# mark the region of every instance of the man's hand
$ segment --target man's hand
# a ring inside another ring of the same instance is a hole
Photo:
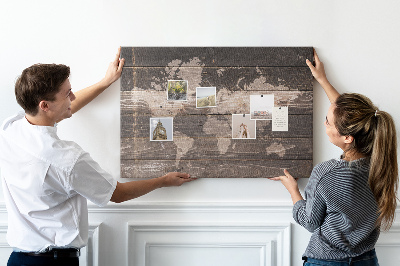
[[[118,79],[121,75],[123,66],[125,61],[122,57],[122,59],[120,59],[121,47],[119,47],[116,55],[114,61],[110,63],[105,76],[101,82],[103,83],[105,87],[108,87],[109,86]]]
[[[118,203],[133,199],[144,195],[158,188],[176,186],[180,186],[184,183],[192,181],[197,178],[190,178],[190,174],[176,172],[172,172],[160,177],[144,180],[140,180],[123,183],[118,182],[115,190],[110,201]]]
[[[171,172],[159,178],[163,180],[162,185],[164,187],[176,186],[180,186],[184,183],[192,181],[196,179],[197,178],[190,178],[190,175],[185,173],[175,172]]]
[[[114,61],[110,63],[105,76],[101,81],[84,89],[74,92],[76,98],[71,104],[71,108],[73,114],[78,111],[85,106],[94,99],[106,89],[121,76],[122,70],[125,60],[123,59],[119,59],[121,50],[121,47],[119,47],[118,51],[114,60]]]

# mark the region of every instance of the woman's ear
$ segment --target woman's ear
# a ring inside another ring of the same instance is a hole
[[[343,141],[347,144],[351,144],[354,140],[354,137],[349,135],[350,136],[345,136],[345,140]]]

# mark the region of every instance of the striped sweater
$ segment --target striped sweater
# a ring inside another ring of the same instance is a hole
[[[305,200],[298,201],[294,206],[293,211],[293,216],[296,222],[312,233],[311,239],[305,252],[304,256],[317,259],[340,259],[354,257],[373,249],[381,231],[375,226],[378,215],[378,209],[376,201],[368,185],[369,163],[367,159],[361,159],[350,162],[343,160],[333,159],[315,166],[312,172],[308,183],[305,189]]]

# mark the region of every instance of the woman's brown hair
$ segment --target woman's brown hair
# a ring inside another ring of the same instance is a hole
[[[335,121],[335,125],[341,135],[354,137],[353,148],[358,152],[370,158],[369,185],[378,204],[379,212],[378,224],[383,226],[384,229],[389,229],[394,221],[397,202],[398,178],[397,149],[397,142],[395,125],[391,115],[383,111],[379,111],[377,107],[373,105],[370,99],[363,95],[352,93],[346,93],[339,96],[336,100],[336,107],[334,111]]]

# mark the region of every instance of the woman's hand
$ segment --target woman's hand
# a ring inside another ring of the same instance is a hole
[[[324,65],[320,60],[314,48],[314,51],[315,67],[307,58],[306,63],[311,71],[313,76],[322,87],[327,95],[331,103],[334,103],[336,100],[340,95],[335,88],[331,85],[326,76]]]
[[[306,62],[314,77],[319,83],[327,81],[327,79],[326,74],[324,69],[324,65],[320,60],[314,48],[314,53],[315,65],[314,67],[310,60],[307,59]]]
[[[292,198],[293,204],[300,200],[303,200],[303,198],[300,193],[298,186],[297,179],[296,179],[292,176],[290,174],[285,168],[284,171],[285,176],[281,176],[270,178],[269,177],[270,180],[279,181],[283,184],[290,194]]]

